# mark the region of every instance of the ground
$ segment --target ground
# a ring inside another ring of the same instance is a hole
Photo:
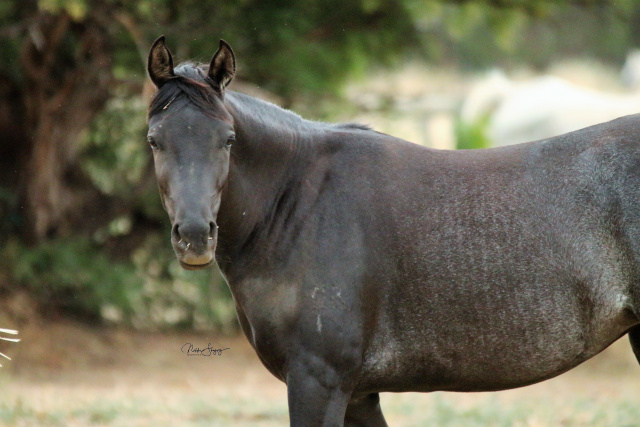
[[[243,337],[221,337],[193,333],[151,334],[109,329],[96,329],[69,323],[41,322],[21,330],[22,343],[2,345],[0,350],[13,357],[13,361],[1,361],[4,367],[0,371],[0,426],[74,426],[97,425],[120,426],[287,426],[286,387],[267,372]],[[520,389],[496,393],[383,394],[382,399],[383,409],[391,426],[640,426],[640,370],[625,337],[598,357],[555,379]],[[188,342],[195,347],[230,348],[219,355],[203,356],[188,356],[180,350]]]

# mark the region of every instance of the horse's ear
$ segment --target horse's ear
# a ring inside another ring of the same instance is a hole
[[[235,57],[233,51],[228,43],[221,39],[219,48],[212,58],[208,72],[208,76],[217,86],[220,90],[222,92],[235,76]]]
[[[168,81],[175,77],[172,56],[165,44],[165,36],[160,36],[153,44],[150,50],[148,61],[148,72],[151,79],[158,89]]]

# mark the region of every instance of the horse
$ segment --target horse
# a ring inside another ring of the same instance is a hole
[[[640,116],[630,116],[546,140],[492,149],[451,151],[431,149],[383,134],[358,124],[330,124],[306,120],[275,105],[227,89],[235,74],[235,54],[223,40],[208,66],[186,63],[175,67],[163,36],[155,41],[149,53],[148,73],[157,90],[149,106],[148,133],[161,200],[171,222],[171,242],[182,267],[197,270],[217,263],[233,295],[241,328],[265,367],[286,384],[291,426],[387,425],[379,403],[379,392],[496,391],[529,385],[559,375],[595,355],[628,333],[634,353],[640,355]]]

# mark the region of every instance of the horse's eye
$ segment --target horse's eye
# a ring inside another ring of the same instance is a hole
[[[225,145],[226,148],[230,148],[232,145],[236,140],[236,139],[235,135],[233,135],[229,137],[226,142]]]
[[[149,144],[152,148],[153,149],[158,149],[158,145],[154,138],[150,136],[146,138]]]

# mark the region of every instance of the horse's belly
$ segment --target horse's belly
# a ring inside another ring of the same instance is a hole
[[[472,355],[474,348],[468,348],[464,353],[429,350],[422,352],[405,351],[398,353],[387,350],[381,352],[366,362],[363,371],[363,384],[376,384],[380,391],[493,391],[518,387],[537,382],[557,375],[575,366],[585,360],[578,351],[558,357],[532,354],[527,351],[503,353],[487,352]]]
[[[559,343],[556,351],[549,354],[534,353],[528,349],[517,348],[505,353],[476,349],[466,346],[464,352],[440,352],[433,350],[397,353],[389,349],[382,351],[366,362],[363,368],[362,388],[367,389],[372,386],[379,391],[493,391],[520,387],[541,381],[558,375],[576,366],[592,356],[581,351],[578,346],[571,343],[568,347],[564,347],[564,343]]]
[[[487,312],[485,317],[473,317],[448,318],[443,311],[419,326],[404,326],[408,329],[390,329],[377,336],[365,359],[361,384],[363,389],[375,388],[381,391],[494,391],[524,386],[556,376],[578,365],[601,351],[622,335],[630,325],[624,321],[622,312],[599,322],[599,326],[595,329],[584,323],[583,318],[577,313],[568,310],[563,315],[559,312],[506,319],[495,311]],[[533,306],[531,315],[536,313]]]

